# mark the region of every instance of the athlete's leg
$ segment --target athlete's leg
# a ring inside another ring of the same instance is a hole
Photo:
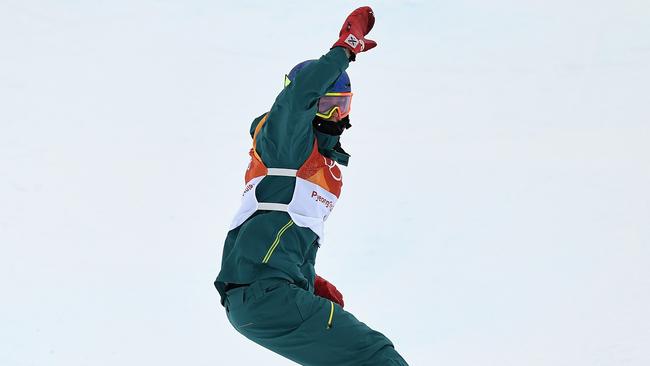
[[[382,334],[373,330],[336,304],[296,286],[279,282],[270,285],[266,284],[254,284],[247,288],[235,289],[228,293],[227,307],[230,321],[237,330],[251,340],[302,365],[317,366],[335,365],[340,366],[402,366],[407,364],[395,350],[392,343]]]

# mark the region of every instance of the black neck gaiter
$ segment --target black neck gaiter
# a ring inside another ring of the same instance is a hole
[[[350,156],[342,147],[340,141],[340,136],[344,130],[351,127],[348,116],[340,121],[337,122],[325,121],[319,118],[315,118],[313,122],[314,132],[317,139],[319,152],[326,157],[331,159],[344,166],[348,165]]]

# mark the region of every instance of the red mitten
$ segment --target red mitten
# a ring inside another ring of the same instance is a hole
[[[354,60],[356,53],[363,52],[369,50],[377,46],[377,42],[364,38],[374,26],[375,18],[372,9],[367,6],[354,10],[347,18],[339,34],[339,39],[332,47],[345,47],[353,53],[351,59]]]
[[[314,287],[315,287],[315,293],[316,295],[330,300],[338,304],[342,307],[344,307],[343,295],[338,291],[336,287],[321,277],[316,275]]]

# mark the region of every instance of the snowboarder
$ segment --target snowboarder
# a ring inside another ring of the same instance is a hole
[[[350,61],[354,61],[357,54],[375,48],[376,42],[364,38],[374,25],[375,19],[371,7],[361,7],[352,12],[345,21],[338,39],[329,52],[317,60],[309,60],[296,65],[285,77],[285,86],[268,112],[253,121],[250,131],[253,140],[241,206],[234,219],[225,241],[221,267],[215,283],[229,320],[236,330],[254,342],[302,365],[362,366],[407,365],[388,338],[358,320],[344,309],[343,297],[336,287],[315,274],[315,258],[323,238],[323,224],[334,207],[341,191],[342,177],[338,164],[346,166],[350,156],[341,148],[340,136],[350,125],[349,117],[352,95],[349,77],[345,71]]]

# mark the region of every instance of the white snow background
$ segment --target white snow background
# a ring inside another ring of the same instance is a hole
[[[327,226],[328,241],[319,252],[317,270],[344,292],[347,310],[388,336],[411,365],[480,366],[650,366],[650,3],[644,0],[598,1],[414,1],[371,1],[378,22],[369,36],[380,44],[349,67],[354,93],[352,127],[341,140],[352,156],[342,197]],[[49,365],[286,365],[293,364],[243,338],[228,323],[213,286],[228,225],[238,205],[248,158],[250,120],[268,109],[282,86],[283,75],[297,62],[324,54],[335,40],[346,14],[365,3],[342,1],[74,1],[0,0],[0,366]]]

